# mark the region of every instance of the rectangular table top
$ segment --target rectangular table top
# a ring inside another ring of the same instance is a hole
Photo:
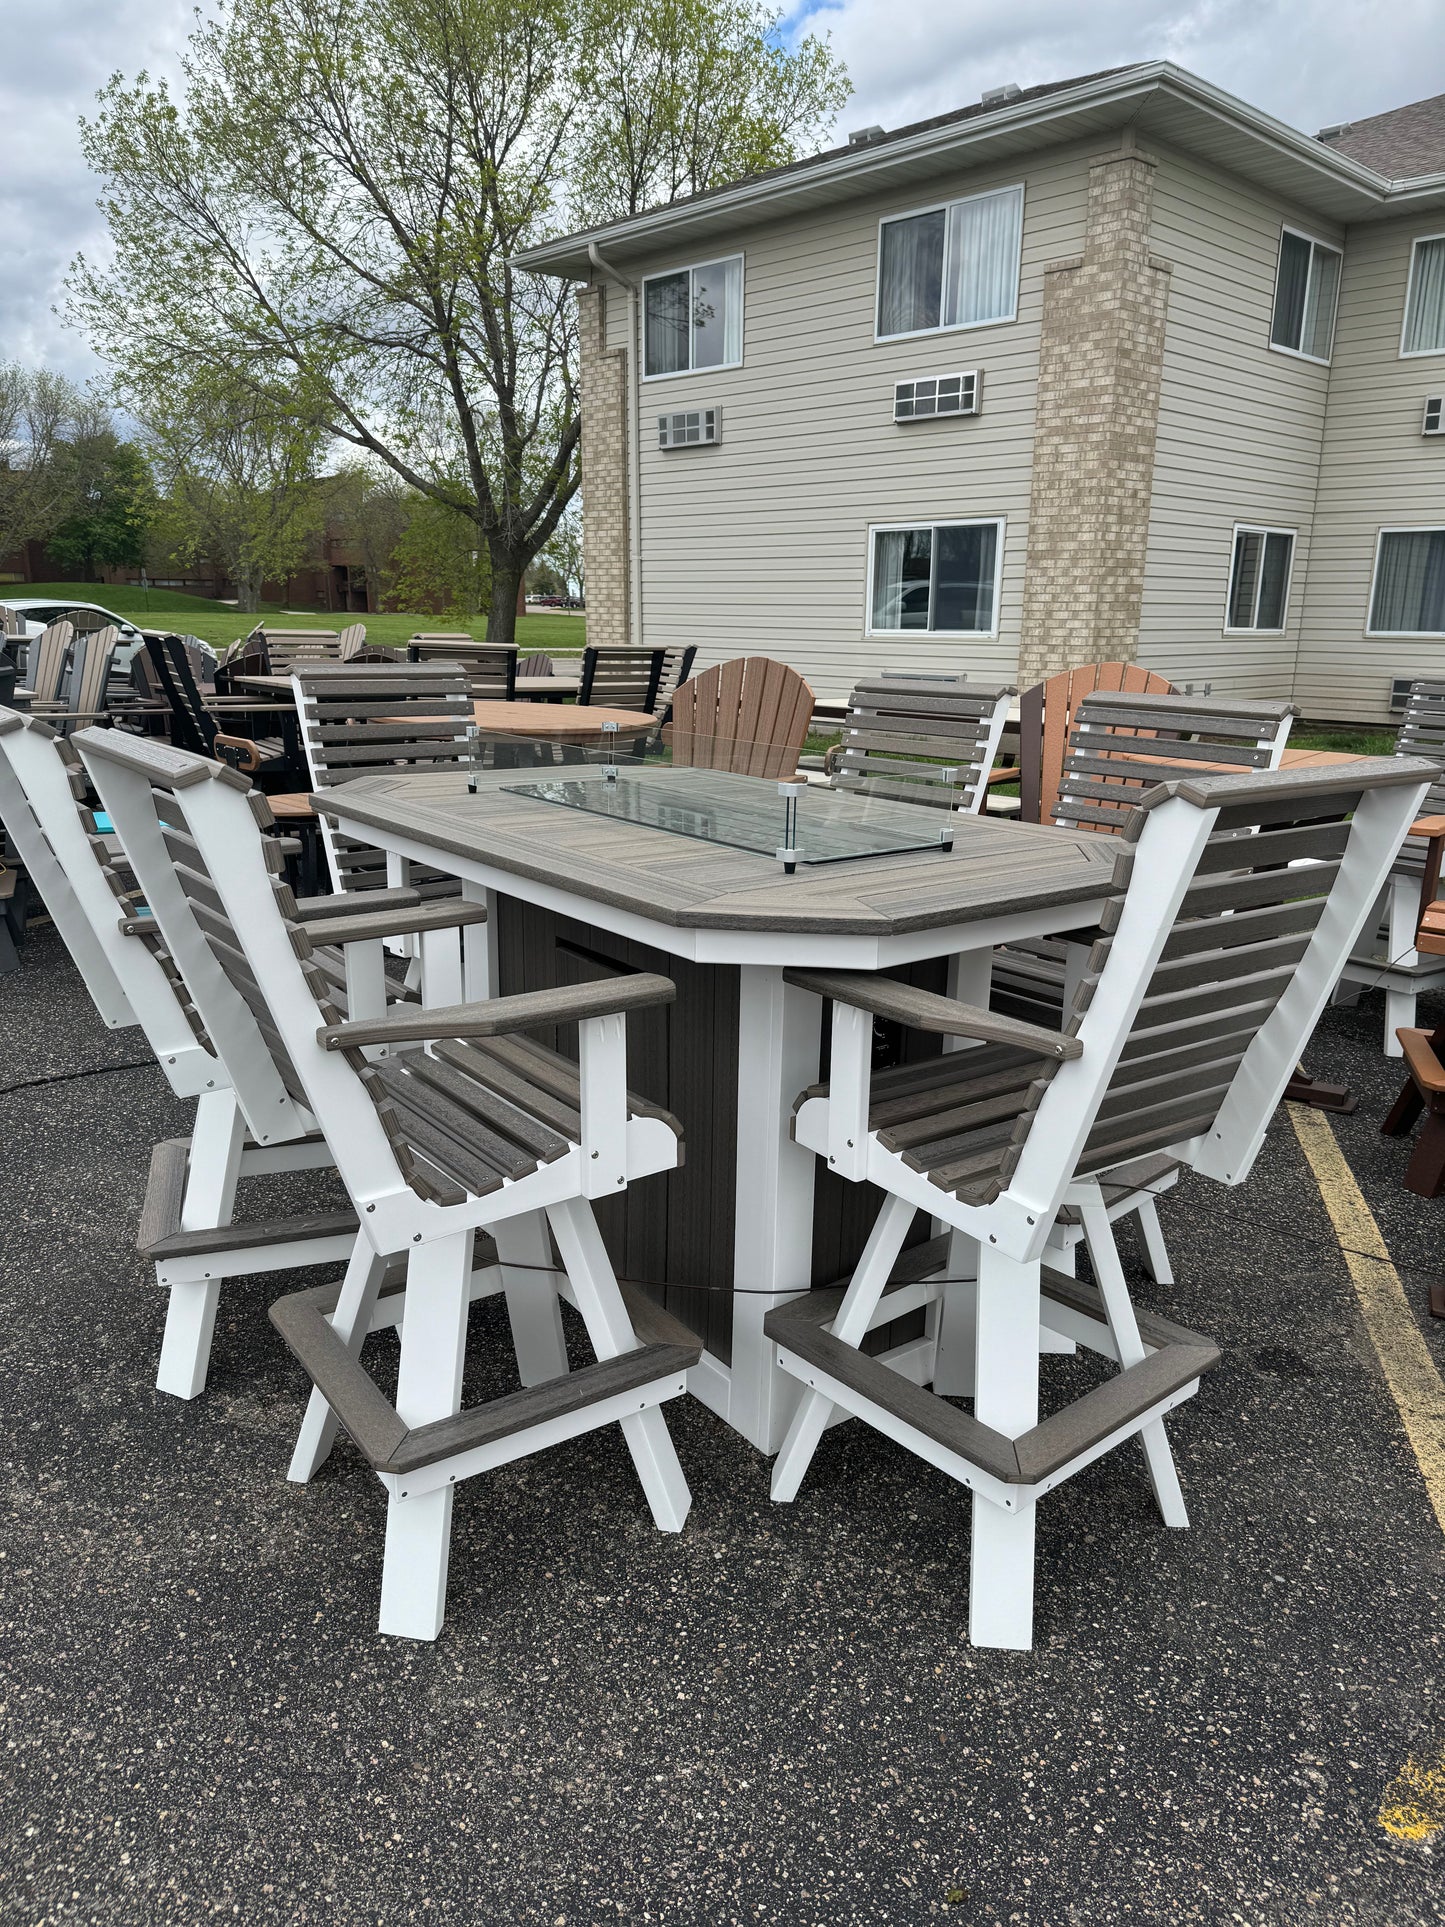
[[[515,694],[522,699],[575,697],[580,689],[580,675],[566,673],[549,676],[518,676],[515,681]],[[291,694],[291,678],[289,674],[236,675],[232,680],[235,687],[271,693],[280,692]],[[362,667],[377,665],[358,665]]]
[[[776,858],[555,805],[510,792],[536,777],[530,772],[506,769],[477,772],[477,792],[469,793],[465,773],[403,770],[361,777],[315,798],[319,810],[385,847],[403,843],[426,847],[443,869],[448,855],[579,898],[579,916],[589,900],[680,928],[879,937],[1098,903],[1109,888],[1119,844],[1112,836],[956,814],[953,850],[934,848],[803,868],[787,876]],[[1059,929],[1087,920],[1079,914],[1060,914]],[[916,806],[936,836],[938,813]],[[759,781],[758,789],[776,802],[776,783]]]
[[[653,731],[657,721],[650,713],[596,705],[553,705],[532,702],[480,699],[473,702],[475,722],[481,732],[554,741],[601,740],[605,723],[615,723],[621,731]]]

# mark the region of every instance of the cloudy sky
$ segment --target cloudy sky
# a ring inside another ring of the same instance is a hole
[[[1334,122],[1367,116],[1445,90],[1445,10],[1438,0],[1310,0],[1200,0],[1194,5],[1159,5],[1140,0],[810,0],[790,13],[790,25],[829,31],[856,84],[840,130],[877,122],[890,127],[974,101],[985,88],[1012,80],[1024,86],[1147,58],[1167,57],[1309,132]],[[5,266],[0,275],[0,357],[44,361],[82,377],[98,368],[89,348],[54,315],[66,266],[76,251],[104,254],[105,230],[94,206],[96,188],[80,156],[75,124],[111,71],[171,73],[193,17],[190,0],[4,0],[6,60],[0,74],[0,124],[7,132],[0,169],[0,230],[6,237]]]

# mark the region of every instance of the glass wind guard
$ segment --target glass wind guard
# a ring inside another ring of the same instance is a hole
[[[471,786],[778,859],[787,871],[852,859],[952,847],[955,792],[950,783],[963,773],[944,770],[928,805],[906,803],[810,781],[794,767],[795,757],[773,745],[683,736],[671,730],[642,742],[622,731],[614,742],[567,743],[473,734]]]

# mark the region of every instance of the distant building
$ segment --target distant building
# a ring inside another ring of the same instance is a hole
[[[1310,138],[1162,61],[1024,90],[994,89],[974,106],[893,132],[865,128],[841,148],[659,210],[528,250],[518,264],[579,281],[588,638],[598,643],[700,644],[702,662],[757,649],[786,657],[829,696],[879,665],[948,668],[1025,683],[1072,662],[1134,657],[1182,684],[1296,699],[1313,717],[1386,720],[1397,680],[1445,673],[1445,95]]]

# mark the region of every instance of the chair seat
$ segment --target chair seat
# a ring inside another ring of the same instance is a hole
[[[364,1074],[378,1094],[378,1108],[391,1137],[422,1166],[441,1203],[462,1202],[466,1196],[483,1196],[563,1156],[581,1140],[580,1082],[577,1064],[527,1037],[439,1042],[433,1054],[410,1048],[370,1064]],[[631,1092],[627,1094],[628,1117],[651,1117],[665,1122],[681,1143],[683,1127],[670,1113]]]

